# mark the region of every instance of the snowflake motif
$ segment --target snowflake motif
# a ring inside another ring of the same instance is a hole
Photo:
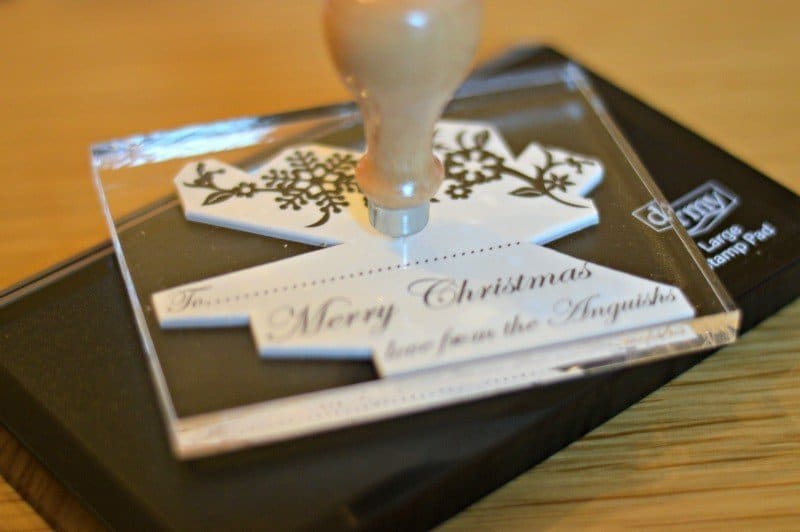
[[[270,168],[257,181],[240,183],[230,188],[224,188],[215,183],[215,176],[225,173],[225,169],[209,170],[202,161],[196,165],[196,178],[185,186],[193,188],[205,188],[211,191],[201,204],[205,206],[217,204],[232,198],[251,198],[262,193],[273,193],[280,209],[297,211],[311,206],[320,212],[320,217],[306,227],[317,227],[326,223],[332,215],[342,212],[349,204],[345,194],[360,192],[354,178],[356,161],[352,154],[335,152],[323,159],[311,150],[296,150],[285,158],[288,168]],[[522,180],[525,185],[509,193],[514,196],[529,198],[546,196],[565,205],[583,207],[565,200],[557,193],[566,193],[575,183],[569,179],[570,172],[556,173],[557,168],[573,170],[582,175],[585,165],[597,164],[593,161],[578,159],[571,155],[562,160],[557,160],[552,151],[545,150],[545,163],[541,167],[535,166],[531,175],[507,166],[503,157],[486,149],[490,136],[489,130],[479,131],[467,139],[468,132],[462,130],[455,137],[457,146],[454,150],[436,143],[435,148],[445,152],[443,159],[445,179],[455,181],[444,189],[444,194],[454,200],[469,199],[476,186],[500,180],[507,176]]]
[[[317,227],[327,222],[332,214],[338,213],[349,205],[344,193],[359,192],[354,179],[355,159],[351,154],[334,153],[321,161],[314,152],[297,150],[286,158],[289,169],[270,169],[260,177],[260,182],[242,182],[231,188],[220,187],[214,181],[214,175],[224,173],[224,169],[209,171],[201,161],[196,168],[197,178],[190,183],[184,183],[185,187],[206,188],[213,191],[204,199],[203,205],[211,205],[220,203],[234,197],[251,198],[258,193],[274,193],[280,209],[289,209],[297,211],[312,203],[321,213],[320,218],[306,227]]]

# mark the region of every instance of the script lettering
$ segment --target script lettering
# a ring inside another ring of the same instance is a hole
[[[653,291],[646,293],[640,293],[629,299],[619,300],[606,303],[597,302],[601,295],[596,293],[579,299],[565,298],[558,300],[553,307],[554,317],[548,320],[550,325],[559,326],[589,320],[602,319],[608,324],[614,324],[621,314],[676,301],[677,297],[672,290],[665,291],[657,285]]]
[[[207,306],[211,304],[211,301],[202,297],[199,293],[211,288],[208,286],[203,287],[189,288],[175,291],[170,298],[167,309],[168,312],[180,312],[192,308]]]
[[[495,281],[486,283],[476,283],[468,279],[436,278],[425,278],[416,280],[409,284],[408,293],[420,297],[427,308],[441,309],[473,302],[478,302],[493,298],[505,296],[523,292],[560,286],[589,278],[593,275],[586,262],[579,267],[569,268],[559,272],[551,272],[513,275],[506,277],[498,277]]]
[[[367,327],[370,333],[381,333],[387,329],[395,311],[394,305],[390,304],[358,309],[352,308],[352,302],[346,297],[334,297],[327,300],[315,308],[310,304],[297,308],[291,305],[285,305],[275,310],[270,316],[268,321],[273,330],[267,336],[272,340],[284,340],[297,336],[308,336],[322,332],[345,329],[350,329],[360,326]]]

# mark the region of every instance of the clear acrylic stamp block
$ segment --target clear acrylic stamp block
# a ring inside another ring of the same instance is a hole
[[[93,146],[92,160],[94,172],[176,457],[191,458],[407,414],[729,343],[735,339],[740,314],[679,223],[662,232],[651,231],[633,212],[649,201],[671,211],[579,68],[566,64],[466,83],[446,110],[444,136],[436,140],[439,157],[448,161],[450,172],[431,207],[432,223],[416,240],[400,243],[376,237],[364,222],[361,195],[350,184],[347,166],[363,147],[358,111],[349,104],[266,117],[246,118],[133,137]],[[282,342],[279,317],[308,314],[317,302],[350,300],[353,326]],[[566,160],[563,171],[581,160],[598,162],[603,172],[537,171]],[[463,301],[446,309],[423,308],[425,291],[439,282],[438,301]],[[294,155],[304,146],[327,146],[306,165]],[[561,326],[547,322],[560,307],[562,318],[598,315]],[[361,271],[372,271],[368,279],[349,278]],[[505,167],[503,177],[489,170]]]

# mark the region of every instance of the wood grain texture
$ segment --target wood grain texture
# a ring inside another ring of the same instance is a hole
[[[795,303],[741,338],[738,344],[724,349],[535,468],[491,494],[445,524],[443,531],[492,528],[557,529],[590,528],[594,529],[649,528],[693,530],[724,529],[796,530],[800,525],[800,358],[800,335],[788,333],[800,321],[800,304]]]
[[[318,0],[275,1],[69,2],[32,0],[0,2],[0,64],[5,75],[0,87],[0,198],[0,285],[5,286],[107,237],[88,172],[87,149],[91,142],[139,132],[235,116],[270,113],[347,99],[322,46]],[[750,333],[736,346],[725,350],[447,523],[448,528],[563,528],[584,527],[797,528],[800,521],[800,369],[800,304],[796,304]],[[800,100],[797,96],[800,83],[800,2],[739,0],[604,1],[584,0],[487,0],[482,59],[512,44],[537,40],[550,42],[794,190],[800,192]],[[49,521],[69,530],[93,527],[90,517],[6,432],[0,432],[0,470]],[[45,523],[0,480],[0,530],[41,530]]]

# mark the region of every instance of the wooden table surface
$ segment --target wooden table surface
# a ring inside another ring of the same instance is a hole
[[[5,73],[0,88],[0,199],[0,285],[7,285],[106,238],[106,231],[89,177],[86,146],[93,141],[197,122],[319,105],[347,98],[327,59],[319,31],[319,0],[279,1],[66,2],[29,0],[0,2],[0,61]],[[447,522],[446,528],[574,528],[656,527],[800,529],[800,301],[788,308],[664,388]],[[800,193],[800,1],[565,1],[487,0],[484,35],[479,58],[486,58],[510,45],[537,40],[550,42],[795,191]],[[6,431],[0,429],[0,472],[16,490],[0,479],[0,530],[41,530],[52,524],[69,529],[91,529],[98,524]]]

